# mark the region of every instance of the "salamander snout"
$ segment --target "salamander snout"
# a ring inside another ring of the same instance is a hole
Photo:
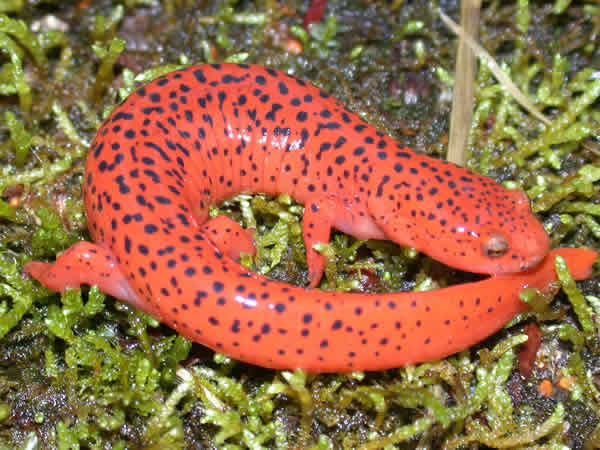
[[[532,220],[520,232],[510,233],[505,230],[489,228],[480,235],[479,242],[482,260],[479,268],[482,273],[488,273],[496,275],[520,272],[533,268],[539,264],[549,251],[550,245],[549,237],[539,222]]]

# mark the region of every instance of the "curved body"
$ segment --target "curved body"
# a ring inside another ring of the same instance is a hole
[[[539,264],[549,251],[548,237],[531,212],[524,193],[505,189],[494,181],[448,163],[420,155],[374,129],[318,88],[278,71],[258,66],[220,64],[191,67],[165,75],[138,89],[110,115],[100,129],[90,149],[86,167],[84,198],[90,231],[96,244],[80,243],[63,254],[54,265],[31,263],[25,269],[53,290],[86,283],[95,284],[116,297],[131,302],[193,340],[247,362],[274,368],[302,368],[312,371],[376,370],[445,356],[477,342],[494,332],[522,308],[517,292],[526,285],[544,288],[556,277],[549,263]],[[330,293],[277,283],[251,272],[234,261],[240,250],[252,251],[250,239],[237,224],[223,217],[208,220],[208,206],[241,192],[288,193],[305,205],[303,224],[311,286],[318,284],[324,263],[312,245],[328,240],[331,227],[361,238],[389,239],[414,247],[455,268],[501,276],[476,283],[429,292],[376,295]],[[577,267],[581,274],[588,273],[590,252]]]

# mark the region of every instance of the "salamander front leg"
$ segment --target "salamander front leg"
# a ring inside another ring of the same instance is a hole
[[[308,270],[309,287],[313,288],[317,286],[322,277],[325,265],[324,257],[312,247],[318,243],[329,243],[331,229],[334,224],[337,207],[336,199],[324,197],[318,197],[309,200],[305,205],[303,220],[303,237],[306,249],[306,255]]]
[[[331,228],[335,228],[361,240],[376,239],[385,239],[385,234],[378,226],[367,211],[365,205],[348,198],[342,198],[341,197],[314,197],[305,203],[303,222],[303,233],[307,254],[308,276],[311,287],[316,287],[322,276],[325,264],[324,257],[313,248],[313,244],[329,242]]]

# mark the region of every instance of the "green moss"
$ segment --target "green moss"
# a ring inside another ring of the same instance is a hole
[[[113,38],[106,48],[99,45],[93,45],[92,48],[97,57],[101,60],[101,62],[96,80],[95,89],[95,94],[97,98],[99,98],[104,87],[111,84],[114,74],[113,68],[122,51],[125,49],[125,40],[118,38]]]
[[[600,440],[600,395],[593,377],[598,367],[599,293],[596,281],[576,286],[559,261],[558,272],[565,295],[557,299],[531,291],[522,293],[534,309],[514,319],[507,329],[483,343],[444,360],[384,372],[322,375],[262,370],[201,349],[132,307],[117,302],[92,287],[56,295],[23,276],[20,268],[31,258],[51,258],[75,242],[88,238],[80,191],[86,149],[103,117],[137,85],[186,64],[226,60],[267,64],[311,80],[342,100],[363,117],[412,146],[443,156],[452,77],[454,42],[438,20],[436,2],[329,2],[324,20],[307,31],[299,26],[307,3],[208,2],[198,6],[184,0],[148,3],[133,0],[111,9],[103,2],[76,9],[69,5],[10,2],[0,8],[0,32],[0,93],[4,101],[0,142],[0,358],[4,369],[0,377],[0,445],[10,449],[38,445],[56,448],[188,448],[195,446],[227,448],[430,448],[541,446],[595,447]],[[554,122],[548,127],[524,113],[482,64],[478,74],[474,118],[469,144],[471,167],[528,193],[555,246],[598,246],[598,191],[600,171],[597,166],[600,87],[593,62],[599,55],[593,38],[598,7],[594,2],[555,2],[553,11],[542,2],[520,1],[489,3],[482,12],[481,40],[531,100]],[[320,288],[366,292],[433,289],[468,279],[410,250],[380,241],[363,242],[335,232],[329,244],[318,246],[329,262]],[[302,207],[285,194],[277,198],[243,195],[214,209],[256,230],[257,257],[244,256],[244,264],[273,278],[306,286],[306,262],[301,230]],[[524,320],[537,320],[545,334],[533,377],[523,382],[514,375],[519,347],[525,340],[520,328]],[[538,393],[537,381],[569,376],[572,389],[547,400]],[[32,25],[49,12],[70,26],[68,33]],[[290,38],[304,47],[299,56],[285,50]],[[417,102],[406,101],[406,92],[416,94]]]
[[[15,162],[18,167],[22,167],[27,159],[32,136],[26,131],[22,122],[18,120],[14,114],[10,111],[5,111],[4,119],[10,132],[11,139],[15,147]]]

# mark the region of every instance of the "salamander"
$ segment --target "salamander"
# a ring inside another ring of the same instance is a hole
[[[545,288],[556,278],[549,257],[549,237],[533,214],[524,192],[507,189],[487,176],[418,153],[374,128],[325,92],[303,80],[267,67],[242,64],[214,64],[187,67],[170,73],[136,89],[103,123],[89,149],[84,177],[84,202],[89,230],[94,243],[80,242],[63,253],[54,264],[30,261],[24,270],[49,288],[59,291],[82,284],[96,284],[107,293],[136,306],[194,341],[244,361],[267,367],[321,372],[383,369],[442,357],[469,346],[492,334],[524,307],[517,295],[524,285]],[[372,294],[326,292],[315,289],[323,273],[324,259],[312,246],[328,241],[332,227],[361,239],[388,239],[405,246],[411,246],[454,268],[494,276],[483,281],[427,292]],[[224,216],[209,219],[209,206],[242,192],[287,193],[304,204],[303,235],[307,250],[308,288],[297,287],[267,279],[238,264],[240,251],[254,252],[252,239],[239,224]],[[588,274],[591,252],[582,250],[578,260],[571,251],[561,250],[578,277]]]

